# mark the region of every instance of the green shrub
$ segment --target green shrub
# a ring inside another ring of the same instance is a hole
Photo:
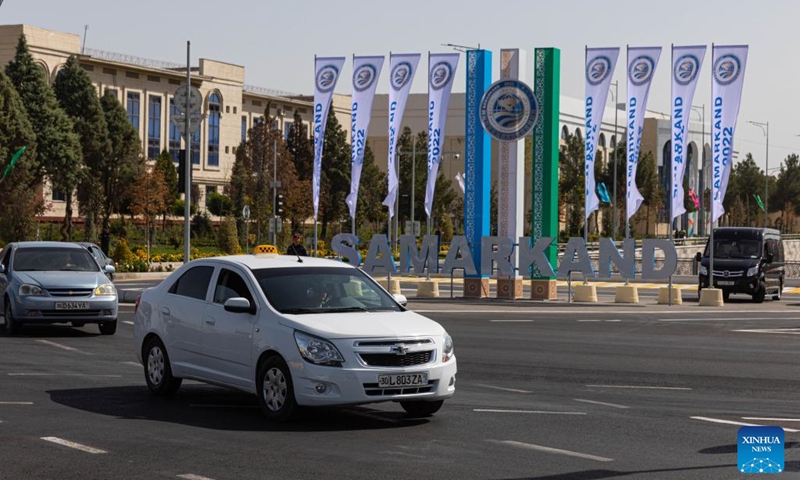
[[[233,255],[241,253],[241,248],[238,241],[238,236],[236,222],[233,217],[226,217],[221,223],[217,235],[219,249],[228,254]]]

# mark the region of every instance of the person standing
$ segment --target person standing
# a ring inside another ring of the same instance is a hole
[[[302,243],[303,238],[301,232],[295,232],[293,235],[293,242],[287,249],[286,255],[308,256],[307,250]]]

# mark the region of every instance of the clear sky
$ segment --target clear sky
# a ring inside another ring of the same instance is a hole
[[[624,97],[625,46],[663,46],[648,106],[650,110],[669,112],[670,84],[669,80],[670,44],[683,45],[705,44],[709,46],[694,105],[710,104],[710,44],[750,44],[743,97],[735,140],[735,149],[753,154],[760,166],[764,165],[765,138],[760,128],[747,124],[747,120],[770,121],[770,170],[790,152],[800,152],[800,125],[796,120],[800,102],[797,22],[800,17],[800,2],[793,0],[764,0],[757,2],[738,0],[605,0],[597,3],[581,0],[511,0],[505,1],[439,0],[388,2],[380,0],[327,1],[315,0],[224,0],[4,0],[0,10],[0,24],[27,24],[81,35],[88,23],[87,47],[179,63],[185,62],[185,41],[192,41],[192,64],[201,56],[246,66],[246,83],[298,93],[313,93],[313,55],[327,56],[450,51],[443,43],[478,46],[494,51],[496,73],[499,48],[526,48],[530,64],[533,47],[559,47],[562,55],[562,94],[582,98],[584,94],[584,46],[620,46],[622,50],[614,78],[620,80],[620,95]],[[463,54],[454,91],[464,91],[464,58]],[[413,91],[424,92],[427,87],[423,76],[416,76]],[[340,81],[337,92],[350,93],[349,82]],[[386,66],[378,92],[387,92]],[[344,79],[351,67],[348,60]]]

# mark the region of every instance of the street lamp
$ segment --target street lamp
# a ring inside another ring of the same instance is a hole
[[[277,119],[283,119],[284,113],[282,108],[278,107],[276,110],[276,120],[273,125],[273,131],[275,132],[273,135],[273,179],[272,183],[273,199],[273,209],[271,235],[271,244],[275,245],[277,241],[277,228],[278,224],[277,217],[277,189],[279,186],[277,179],[277,140],[279,133],[276,132],[280,129],[280,123]]]
[[[766,228],[768,224],[768,177],[767,173],[769,170],[769,163],[768,159],[769,151],[769,121],[765,122],[747,121],[751,124],[760,127],[766,138],[765,174],[765,178],[764,197],[763,201],[764,207],[764,228]]]

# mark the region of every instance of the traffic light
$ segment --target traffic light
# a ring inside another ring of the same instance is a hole
[[[284,198],[282,194],[277,194],[276,207],[276,216],[282,216],[283,212],[284,212],[283,207],[284,203],[283,202]]]
[[[186,150],[182,149],[179,153],[178,176],[177,184],[178,193],[185,193],[185,181],[186,159]]]

